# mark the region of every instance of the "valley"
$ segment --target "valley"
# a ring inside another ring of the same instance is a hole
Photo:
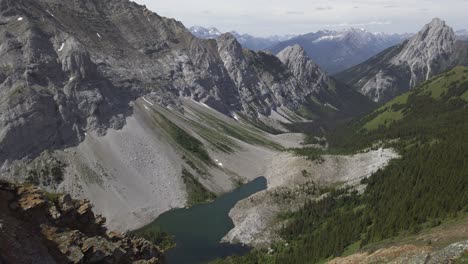
[[[0,259],[0,263],[27,263],[35,259],[40,263],[231,263],[453,263],[466,260],[468,193],[468,42],[442,19],[434,18],[415,34],[397,35],[371,33],[363,29],[324,31],[296,36],[262,38],[197,27],[189,29],[179,21],[161,16],[143,5],[127,0],[0,0],[0,192],[2,211],[0,215],[0,242]]]

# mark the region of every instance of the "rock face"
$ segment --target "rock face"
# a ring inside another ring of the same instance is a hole
[[[403,41],[411,35],[405,34],[394,34],[374,33],[361,29],[352,28],[347,30],[337,31],[331,31],[327,30],[301,35],[279,43],[269,48],[275,55],[288,46],[299,45],[304,48],[308,56],[312,58],[318,65],[331,75],[363,62],[373,56],[386,49]]]
[[[441,71],[438,68],[432,69],[432,67],[443,66],[439,64],[447,55],[447,57],[453,52],[455,41],[455,34],[452,28],[448,27],[445,22],[437,18],[435,18],[420,31],[417,35],[410,39],[400,53],[391,60],[390,63],[396,65],[408,65],[411,73],[410,87],[413,87],[426,80],[436,72]]]
[[[307,57],[305,50],[299,45],[295,45],[286,48],[277,54],[278,58],[286,65],[287,65],[293,75],[302,83],[304,87],[311,87],[315,93],[326,89],[331,86],[329,76],[322,71],[317,64],[314,63],[311,59]]]
[[[35,187],[20,185],[16,185],[0,182],[0,205],[1,209],[0,216],[1,221],[0,236],[0,256],[5,263],[150,263],[162,263],[163,258],[162,253],[155,245],[141,238],[132,238],[125,235],[107,231],[103,225],[106,219],[92,212],[92,205],[86,200],[79,201],[71,199],[70,195],[46,195]]]
[[[468,62],[468,43],[456,40],[456,36],[453,30],[442,20],[435,18],[428,24],[417,34],[407,41],[402,44],[388,49],[365,62],[341,73],[337,75],[337,78],[351,85],[376,102],[384,102],[403,92],[408,90],[427,80],[433,76],[453,67],[457,65],[466,65]]]
[[[197,39],[178,21],[161,17],[142,6],[126,0],[91,1],[23,0],[2,0],[0,7],[0,120],[0,164],[5,165],[5,161],[36,156],[46,149],[56,149],[75,145],[82,141],[87,131],[94,131],[103,136],[108,128],[118,129],[125,125],[125,118],[132,113],[131,102],[141,96],[149,94],[159,104],[176,108],[181,97],[187,97],[205,104],[227,115],[238,112],[255,119],[259,114],[269,116],[271,111],[283,106],[293,111],[297,110],[307,95],[325,88],[320,80],[311,80],[316,74],[316,69],[309,74],[307,69],[302,69],[301,78],[308,74],[310,80],[306,86],[276,57],[267,53],[243,50],[232,35],[224,35],[216,41]]]

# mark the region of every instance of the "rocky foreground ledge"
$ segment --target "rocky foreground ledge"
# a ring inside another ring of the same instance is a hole
[[[150,264],[162,263],[163,255],[160,249],[147,240],[139,238],[131,238],[126,235],[108,231],[104,226],[106,219],[93,213],[91,204],[86,200],[72,200],[69,195],[59,195],[46,193],[33,186],[11,184],[4,182],[0,182],[0,264],[13,263],[129,263]]]

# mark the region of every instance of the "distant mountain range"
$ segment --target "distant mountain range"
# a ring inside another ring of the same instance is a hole
[[[261,50],[265,50],[283,41],[285,41],[296,36],[294,35],[276,35],[268,37],[258,37],[247,34],[241,34],[235,31],[230,32],[243,47],[256,51]],[[206,39],[216,39],[224,33],[214,27],[207,28],[199,26],[194,26],[189,29],[193,35],[199,38]]]
[[[257,37],[247,34],[240,34],[234,31],[232,33],[243,47],[254,50],[268,50],[275,54],[289,46],[298,45],[302,46],[309,57],[313,59],[322,69],[332,74],[339,72],[362,62],[387,48],[397,44],[410,36],[412,34],[394,34],[374,33],[361,29],[351,29],[336,31],[325,30],[298,36],[288,35],[283,36]],[[196,26],[189,29],[193,35],[200,38],[207,39],[217,39],[223,33],[214,27],[207,28]]]
[[[382,51],[401,42],[412,34],[395,34],[373,33],[363,29],[358,29],[352,28],[347,30],[337,31],[320,31],[301,35],[277,44],[269,49],[275,54],[279,52],[283,49],[288,46],[297,44],[303,47],[311,58],[326,71],[332,74],[339,72],[362,62]]]

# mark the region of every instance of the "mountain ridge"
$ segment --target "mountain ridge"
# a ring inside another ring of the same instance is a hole
[[[429,23],[417,34],[408,40],[399,45],[387,49],[359,65],[355,66],[336,75],[337,78],[352,86],[376,102],[385,102],[397,95],[412,88],[433,76],[457,65],[466,65],[468,62],[468,43],[457,39],[454,31],[440,19],[436,18]]]
[[[325,30],[301,35],[273,46],[269,50],[276,54],[286,47],[291,45],[298,44],[304,47],[306,53],[326,71],[333,74],[362,62],[381,51],[402,41],[407,38],[408,34],[395,34],[373,33],[363,29],[350,28],[345,30],[335,31]]]
[[[253,51],[266,50],[270,47],[280,42],[288,39],[294,37],[294,35],[275,35],[267,37],[259,37],[248,34],[241,34],[235,31],[228,32],[224,32],[232,34],[243,47],[253,50]],[[216,39],[220,37],[224,33],[214,27],[207,28],[200,26],[193,26],[189,28],[191,33],[195,36],[199,38],[206,39]]]

